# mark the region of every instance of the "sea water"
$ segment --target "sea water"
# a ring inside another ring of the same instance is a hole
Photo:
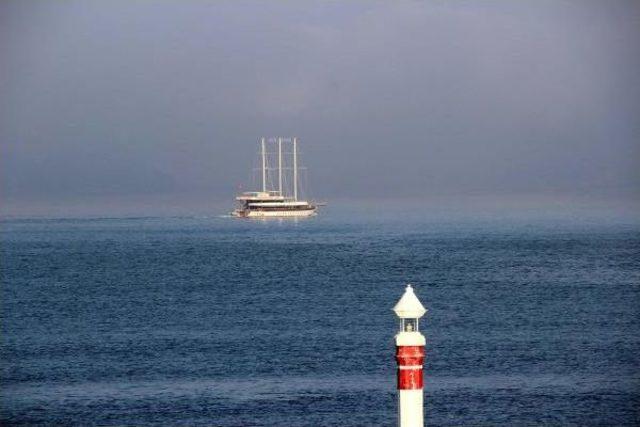
[[[428,311],[420,326],[427,339],[425,370],[425,418],[427,425],[564,425],[638,425],[640,421],[640,227],[635,223],[561,220],[478,221],[377,215],[331,214],[330,210],[311,220],[257,221],[222,217],[172,218],[15,219],[2,221],[1,276],[2,283],[1,424],[104,425],[327,426],[394,426],[397,418],[393,337],[398,325],[391,309],[410,282]]]

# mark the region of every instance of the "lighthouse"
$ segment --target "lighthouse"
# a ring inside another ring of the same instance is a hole
[[[396,352],[396,359],[398,366],[397,377],[398,399],[398,427],[423,427],[424,423],[423,414],[423,363],[425,355],[425,338],[419,331],[419,320],[427,311],[415,294],[411,285],[407,285],[404,293],[393,309],[399,320],[399,333],[395,336]]]

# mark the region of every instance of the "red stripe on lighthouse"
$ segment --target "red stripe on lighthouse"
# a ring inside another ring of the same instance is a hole
[[[424,361],[424,346],[396,346],[396,358],[398,365],[398,379],[397,388],[400,390],[414,390],[423,388],[423,372],[422,365]]]
[[[398,390],[419,390],[423,389],[423,372],[421,367],[420,369],[410,370],[398,370],[398,381],[397,386]]]

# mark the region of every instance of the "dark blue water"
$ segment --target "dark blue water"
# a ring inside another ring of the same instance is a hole
[[[425,415],[428,425],[492,424],[497,425],[640,425],[640,226],[615,222],[535,221],[436,221],[378,216],[374,218],[328,214],[307,221],[255,222],[216,217],[58,220],[6,220],[2,222],[2,424],[41,424],[279,426],[395,426],[396,409],[393,337],[397,325],[391,309],[409,281],[429,311],[421,326],[428,340],[425,370]]]

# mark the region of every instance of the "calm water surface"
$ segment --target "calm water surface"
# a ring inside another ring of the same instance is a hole
[[[409,281],[429,311],[421,326],[427,337],[425,417],[429,425],[491,424],[496,425],[640,425],[640,226],[618,222],[558,221],[429,221],[415,217],[326,215],[303,221],[244,221],[221,217],[47,220],[6,220],[2,222],[2,329],[1,364],[2,424],[292,426],[395,426],[396,407],[393,341],[396,325],[391,309]]]

